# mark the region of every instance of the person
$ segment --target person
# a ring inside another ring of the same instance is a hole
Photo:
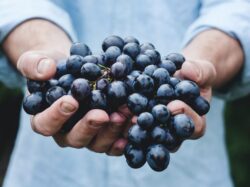
[[[49,0],[0,0],[0,40],[2,48],[1,56],[1,80],[8,86],[22,85],[23,79],[12,67],[13,64],[24,77],[37,80],[47,80],[53,76],[56,70],[56,60],[69,56],[69,49],[72,41],[82,41],[90,46],[92,50],[98,51],[102,40],[107,36],[113,34],[124,36],[133,35],[141,41],[154,43],[161,54],[165,54],[175,51],[181,51],[187,59],[179,73],[184,78],[190,79],[198,83],[201,89],[201,94],[210,101],[212,94],[212,89],[224,98],[234,99],[249,93],[250,59],[250,14],[250,2],[246,0],[196,0],[191,2],[177,0],[161,1],[138,0],[116,1],[110,0],[106,1],[88,0],[83,1]],[[165,186],[174,187],[178,186],[225,187],[233,186],[230,175],[224,138],[224,128],[222,114],[224,101],[218,98],[213,97],[211,101],[211,109],[207,116],[200,117],[186,104],[178,100],[173,101],[167,106],[172,114],[185,113],[192,117],[195,123],[195,131],[191,139],[203,138],[195,141],[185,141],[178,151],[171,155],[170,164],[166,171],[158,173],[151,170],[147,165],[137,170],[128,167],[124,157],[112,157],[112,155],[122,155],[124,147],[127,143],[126,134],[127,121],[131,121],[132,117],[129,111],[124,107],[109,116],[102,110],[93,110],[86,114],[74,127],[68,134],[62,135],[58,132],[62,125],[78,108],[77,102],[70,96],[64,96],[43,112],[31,117],[31,130],[29,116],[22,111],[21,116],[21,124],[5,182],[3,187],[31,187],[58,186],[62,187],[103,186],[129,187],[136,186]]]

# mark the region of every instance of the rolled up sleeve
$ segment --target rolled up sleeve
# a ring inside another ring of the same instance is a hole
[[[220,30],[224,32],[235,39],[238,40],[242,47],[244,54],[244,66],[242,70],[238,76],[225,87],[219,90],[214,91],[215,95],[224,99],[228,100],[232,100],[248,95],[250,92],[250,1],[248,0],[203,0],[201,5],[200,14],[196,21],[191,25],[187,31],[184,39],[183,46],[186,46],[195,36],[204,31],[212,28]]]
[[[47,20],[55,24],[63,30],[68,35],[70,39],[74,41],[76,39],[69,15],[62,9],[51,1],[47,0],[1,0],[0,3],[0,43],[2,43],[9,33],[14,29],[20,24],[30,19],[35,19],[35,18]],[[0,79],[6,86],[13,87],[22,86],[22,82],[23,82],[21,77],[10,64],[8,60],[2,51],[0,51]]]

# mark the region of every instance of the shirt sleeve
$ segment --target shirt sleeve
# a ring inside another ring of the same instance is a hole
[[[71,22],[69,15],[65,11],[55,4],[48,0],[0,0],[0,45],[11,31],[15,28],[20,24],[27,20],[36,18],[43,19],[47,20],[55,24],[61,28],[68,35],[70,39],[74,41],[76,39]],[[0,52],[0,79],[6,86],[11,87],[19,87],[23,85],[23,81],[21,75],[17,73],[17,72],[8,61],[2,50]]]
[[[202,0],[202,2],[199,16],[195,22],[191,25],[187,31],[184,39],[183,46],[187,45],[195,36],[201,32],[212,28],[220,30],[239,41],[242,47],[244,54],[244,65],[242,71],[227,86],[219,90],[214,91],[215,96],[217,96],[227,100],[233,100],[245,96],[250,93],[250,0]]]

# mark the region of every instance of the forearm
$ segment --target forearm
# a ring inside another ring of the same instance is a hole
[[[205,60],[212,62],[216,70],[217,76],[213,84],[214,87],[218,87],[222,86],[232,79],[240,70],[243,65],[244,58],[243,51],[240,46],[239,42],[222,32],[214,29],[212,30],[208,30],[203,32],[193,39],[185,48],[183,52],[186,58],[192,60],[192,59]]]
[[[12,31],[6,39],[3,44],[3,50],[10,60],[15,66],[18,59],[23,53],[32,50],[44,50],[51,53],[51,57],[58,58],[55,55],[65,56],[68,55],[71,42],[70,40],[64,31],[52,23],[48,21],[39,19],[36,19],[27,21],[20,25]]]

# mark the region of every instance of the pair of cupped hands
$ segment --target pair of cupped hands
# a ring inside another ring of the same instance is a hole
[[[76,111],[79,106],[78,102],[70,95],[66,95],[57,100],[48,108],[42,112],[31,117],[31,127],[35,132],[45,136],[52,136],[57,144],[62,147],[68,147],[81,148],[85,147],[95,152],[104,153],[109,155],[118,156],[123,154],[123,150],[127,143],[127,134],[130,127],[136,123],[136,116],[133,116],[132,114],[126,106],[122,106],[115,112],[109,115],[104,110],[95,109],[90,111],[77,122],[68,134],[61,134],[59,132],[63,125]],[[57,59],[63,58],[67,55],[61,53],[42,50],[43,51],[28,51],[21,55],[17,63],[17,68],[24,77],[35,80],[47,80],[53,77],[56,71],[56,63]],[[201,94],[204,98],[210,101],[212,93],[212,85],[216,75],[215,68],[211,62],[204,60],[187,59],[184,63],[181,70],[177,71],[175,75],[181,78],[194,81],[199,85]],[[205,116],[200,116],[189,106],[185,103],[179,100],[174,100],[167,105],[167,107],[173,115],[181,113],[185,113],[193,119],[195,126],[195,130],[190,139],[197,139],[204,135],[206,127],[206,120]]]

